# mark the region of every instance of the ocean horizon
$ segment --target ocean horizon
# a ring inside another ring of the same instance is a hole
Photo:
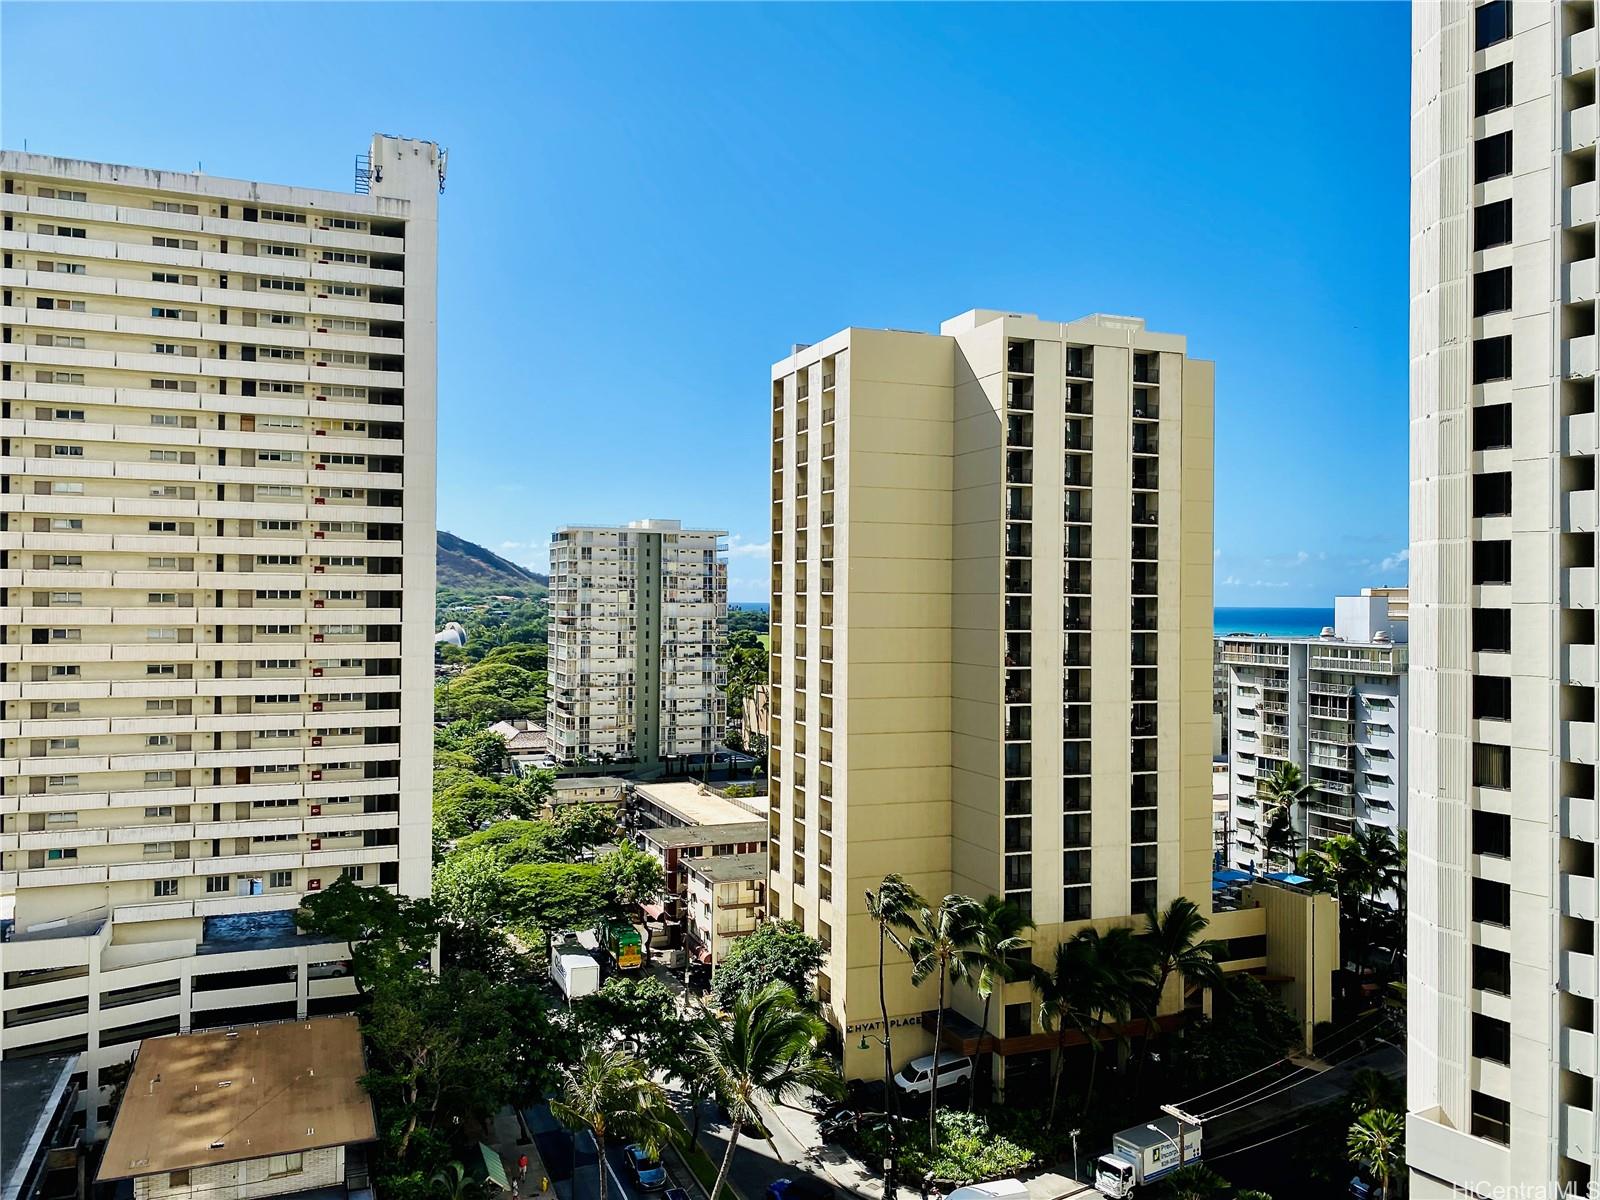
[[[1317,636],[1324,627],[1332,626],[1334,622],[1334,610],[1330,607],[1215,607],[1214,612],[1214,631],[1217,636],[1228,634],[1256,634],[1280,637]]]

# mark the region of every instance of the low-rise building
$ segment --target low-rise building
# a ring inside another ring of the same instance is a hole
[[[555,782],[548,802],[553,809],[563,805],[579,803],[594,803],[620,807],[627,798],[631,786],[628,780],[612,776],[575,776],[558,778]]]
[[[747,854],[765,854],[767,850],[768,823],[759,819],[739,822],[639,829],[635,835],[637,845],[661,863],[665,880],[666,898],[663,913],[676,921],[682,918],[686,884],[680,866],[700,859]]]
[[[500,721],[489,727],[491,731],[506,741],[507,751],[518,770],[542,766],[548,757],[548,741],[546,728],[542,723],[519,719],[515,721]]]
[[[700,783],[689,781],[639,784],[633,786],[629,808],[636,828],[694,826],[741,823],[753,820],[767,821],[766,795],[736,798],[726,797]]]
[[[768,864],[766,852],[700,858],[684,861],[686,933],[689,953],[697,961],[713,968],[725,959],[734,941],[756,931],[765,916]]]
[[[316,1200],[371,1199],[364,1147],[377,1139],[372,1101],[359,1082],[366,1069],[358,1023],[354,1016],[338,1016],[145,1039],[141,1045],[100,1166],[99,1184],[131,1180],[135,1200],[259,1200],[266,1197],[315,1196]]]
[[[77,1105],[79,1057],[73,1054],[65,1057],[31,1057],[0,1060],[0,1200],[60,1200],[83,1195],[79,1130],[73,1119]]]

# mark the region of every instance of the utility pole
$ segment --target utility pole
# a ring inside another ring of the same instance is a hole
[[[1185,1144],[1187,1127],[1191,1124],[1200,1129],[1202,1124],[1201,1120],[1186,1113],[1172,1105],[1160,1105],[1160,1111],[1176,1120],[1178,1124],[1178,1137],[1177,1144],[1179,1153],[1177,1165],[1181,1168],[1185,1163]]]

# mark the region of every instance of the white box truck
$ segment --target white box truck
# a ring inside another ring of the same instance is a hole
[[[1114,1135],[1112,1151],[1099,1157],[1096,1164],[1095,1187],[1101,1194],[1114,1200],[1123,1200],[1134,1195],[1135,1188],[1162,1177],[1181,1166],[1199,1162],[1202,1157],[1201,1129],[1198,1125],[1183,1123],[1172,1117],[1163,1117],[1146,1125],[1130,1127]],[[1180,1141],[1182,1145],[1182,1165],[1179,1161]]]
[[[601,968],[599,962],[574,939],[552,946],[549,975],[569,1003],[599,990],[601,982]]]

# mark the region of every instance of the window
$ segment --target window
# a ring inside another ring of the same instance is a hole
[[[157,898],[165,898],[176,897],[178,893],[178,881],[174,879],[153,880],[152,894]]]
[[[230,886],[230,877],[226,875],[212,875],[205,878],[205,891],[210,894],[228,893]]]
[[[1479,52],[1511,36],[1511,0],[1489,0],[1477,7],[1474,13],[1474,46]]]
[[[1509,747],[1484,743],[1473,743],[1473,785],[1499,790],[1508,790],[1511,785],[1511,763]]]
[[[1512,481],[1510,471],[1481,473],[1474,475],[1472,480],[1473,516],[1477,518],[1509,516],[1512,510]]]
[[[87,194],[83,191],[53,188],[41,186],[38,190],[38,195],[43,198],[50,198],[73,202],[83,203],[87,202]]]
[[[1510,447],[1512,443],[1512,430],[1511,407],[1508,403],[1477,407],[1473,411],[1473,450],[1482,451]]]
[[[1473,583],[1478,586],[1508,584],[1511,580],[1511,544],[1509,540],[1478,540],[1473,543]]]
[[[1487,946],[1473,946],[1472,951],[1472,987],[1499,995],[1510,995],[1510,955],[1504,950],[1492,950]]]
[[[48,740],[48,753],[59,753],[74,752],[80,750],[80,739],[76,737],[64,737],[62,738],[52,738]]]
[[[84,447],[78,446],[57,444],[52,447],[52,454],[56,457],[82,457],[84,454]]]
[[[1509,677],[1475,675],[1472,680],[1472,714],[1475,719],[1507,721],[1511,719],[1511,681]]]
[[[272,888],[288,888],[292,886],[292,872],[287,870],[270,871],[267,885]]]
[[[82,482],[66,481],[53,481],[51,485],[51,493],[55,495],[85,495],[85,487]]]
[[[52,518],[50,525],[51,531],[82,531],[84,527],[83,518]]]
[[[1511,1049],[1511,1030],[1507,1022],[1479,1013],[1473,1013],[1471,1026],[1472,1052],[1474,1056],[1509,1065]]]
[[[1510,858],[1511,824],[1510,815],[1475,809],[1472,814],[1472,853],[1500,858]]]
[[[157,235],[152,237],[152,245],[157,247],[187,250],[198,250],[197,240],[192,239],[182,239]]]
[[[1507,131],[1479,139],[1475,142],[1474,165],[1474,182],[1479,184],[1509,175],[1512,167],[1512,150],[1511,133]]]
[[[1478,72],[1475,78],[1474,115],[1481,116],[1506,108],[1511,104],[1512,66],[1508,63]]]
[[[304,214],[291,211],[264,208],[259,211],[259,219],[265,221],[274,221],[284,223],[305,224],[306,218]],[[295,1170],[299,1169],[297,1164]]]
[[[288,257],[299,258],[305,256],[302,248],[273,244],[262,244],[260,248],[262,253],[267,256]]]
[[[1473,342],[1472,357],[1473,383],[1480,384],[1510,379],[1512,370],[1512,356],[1511,337],[1505,336],[1478,339]]]
[[[305,291],[305,283],[300,281],[266,278],[261,278],[257,281],[259,288],[266,290],[275,290],[299,293]]]
[[[154,211],[173,213],[180,213],[186,215],[198,215],[198,205],[194,204],[176,202],[152,201],[152,207]],[[183,1182],[187,1184],[187,1177]]]
[[[175,772],[171,770],[144,771],[144,783],[148,786],[154,785],[167,786],[173,785],[175,781]]]
[[[300,1173],[302,1169],[302,1154],[297,1152],[288,1154],[271,1156],[268,1161],[269,1165],[268,1170],[269,1176],[279,1176]]]
[[[46,861],[52,862],[69,861],[75,861],[78,857],[78,851],[74,848],[66,848],[62,849],[52,849],[47,852]]]
[[[1470,1099],[1470,1134],[1504,1145],[1509,1145],[1509,1131],[1511,1111],[1509,1102],[1474,1090]],[[1509,7],[1508,0],[1494,0],[1494,4]]]
[[[1473,316],[1478,317],[1511,310],[1512,304],[1512,275],[1510,266],[1475,273],[1473,280]]]
[[[1509,884],[1481,878],[1472,878],[1471,894],[1472,921],[1508,928],[1511,922],[1511,890]]]

